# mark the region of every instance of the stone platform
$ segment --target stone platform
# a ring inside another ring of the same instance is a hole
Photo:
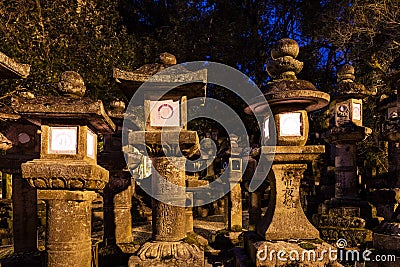
[[[334,251],[336,248],[319,239],[311,240],[264,241],[259,236],[252,232],[249,232],[244,235],[245,247],[247,254],[249,257],[247,265],[251,262],[251,266],[264,266],[268,267],[289,266],[316,267],[333,266],[338,267],[343,266],[335,260],[330,260],[329,255],[330,250]],[[237,262],[237,266],[244,266]]]

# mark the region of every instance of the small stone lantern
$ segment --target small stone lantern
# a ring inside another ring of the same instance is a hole
[[[122,149],[122,129],[125,112],[125,103],[117,99],[111,102],[111,108],[108,112],[108,116],[112,119],[117,128],[115,133],[104,134],[104,149],[99,155],[99,164],[109,170],[110,174],[109,181],[103,191],[104,213],[104,243],[111,249],[117,245],[123,253],[132,253],[136,250],[133,243],[132,228],[132,218],[131,214],[132,202],[132,198],[134,194],[135,186],[135,182],[132,175],[129,170],[134,171],[139,165],[143,156],[139,152],[130,154],[131,158],[129,169],[125,161]],[[137,170],[134,174],[138,176]]]
[[[129,99],[135,93],[135,101],[131,100],[125,120],[129,118],[129,108],[136,104],[144,111],[143,128],[139,131],[134,130],[128,131],[128,146],[136,147],[139,151],[146,152],[153,162],[151,185],[152,204],[153,228],[153,241],[145,243],[138,251],[136,255],[130,258],[129,266],[204,266],[204,253],[197,246],[186,243],[182,241],[186,236],[185,204],[187,199],[185,183],[186,176],[185,171],[186,156],[191,156],[199,150],[199,140],[196,132],[187,130],[187,99],[194,97],[205,97],[206,70],[191,72],[179,65],[173,68],[172,72],[168,71],[152,76],[158,72],[176,63],[175,56],[164,52],[160,57],[162,63],[147,64],[132,72],[126,72],[114,68],[114,78],[121,83],[121,89]],[[166,93],[165,88],[174,88]],[[138,88],[144,83],[144,88]],[[167,142],[163,144],[164,137]],[[136,99],[139,93],[140,99]],[[178,187],[171,186],[172,183]]]
[[[22,164],[22,176],[34,187],[38,189],[38,198],[44,200],[47,205],[46,247],[47,257],[47,266],[51,267],[72,266],[87,267],[91,266],[91,203],[96,195],[95,191],[103,189],[108,180],[108,171],[97,165],[97,133],[110,133],[115,130],[115,126],[104,110],[102,102],[81,97],[86,92],[83,80],[78,73],[71,71],[63,72],[60,84],[60,91],[65,93],[65,96],[46,96],[30,99],[18,97],[13,99],[12,106],[23,118],[41,126],[41,143],[40,158]]]

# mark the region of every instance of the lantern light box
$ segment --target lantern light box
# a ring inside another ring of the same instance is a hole
[[[297,112],[293,113],[285,113],[279,114],[280,133],[280,136],[302,136],[301,130],[302,126],[302,118],[301,113]]]
[[[77,154],[77,149],[78,127],[50,127],[50,133],[49,137],[50,145],[48,151],[49,154]]]

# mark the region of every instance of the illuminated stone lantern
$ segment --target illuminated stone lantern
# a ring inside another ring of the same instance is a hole
[[[332,241],[337,240],[338,236],[346,238],[349,244],[357,245],[371,239],[371,232],[365,229],[365,219],[372,219],[372,210],[370,204],[366,201],[362,201],[358,196],[358,178],[356,160],[356,143],[361,141],[371,134],[371,129],[362,126],[362,109],[363,99],[372,94],[363,85],[355,82],[354,69],[351,65],[344,65],[337,71],[337,79],[338,83],[333,94],[333,100],[330,105],[330,127],[323,135],[323,139],[334,146],[333,152],[335,159],[335,197],[324,202],[321,206],[319,218],[317,223],[324,239]],[[341,223],[335,221],[338,217]],[[351,224],[351,228],[346,226]]]
[[[372,94],[365,89],[364,85],[354,82],[354,68],[348,64],[338,70],[338,83],[333,96],[334,100],[330,103],[330,129],[322,136],[327,142],[335,145],[335,175],[336,179],[335,192],[335,199],[349,199],[357,197],[357,182],[358,180],[356,167],[356,142],[362,141],[371,133],[371,129],[362,126],[362,99]]]
[[[62,74],[59,87],[64,96],[46,96],[30,99],[18,97],[13,99],[12,106],[22,117],[36,124],[41,126],[41,141],[40,158],[22,164],[22,176],[29,181],[30,185],[38,189],[38,198],[44,200],[47,206],[46,246],[47,266],[51,267],[72,266],[87,267],[91,266],[91,203],[96,195],[95,191],[103,189],[108,180],[108,171],[97,165],[97,133],[110,133],[115,130],[115,126],[104,110],[102,102],[82,97],[86,89],[80,75],[72,71],[67,71]]]
[[[306,145],[309,128],[307,112],[315,111],[328,105],[330,95],[317,90],[310,82],[296,79],[296,74],[302,70],[303,63],[295,59],[299,51],[298,44],[292,39],[280,39],[271,50],[272,59],[267,63],[267,72],[274,78],[267,86],[264,94],[259,97],[267,100],[274,117],[268,117],[268,107],[263,101],[256,98],[252,104],[245,109],[246,113],[264,117],[264,124],[262,145],[260,157],[264,157],[268,161],[273,161],[272,168],[268,175],[271,186],[270,201],[266,214],[256,226],[256,233],[267,241],[259,242],[259,237],[250,237],[248,248],[252,261],[261,265],[267,263],[261,261],[255,252],[263,249],[264,245],[268,245],[268,250],[273,249],[279,250],[279,243],[269,242],[267,240],[286,241],[291,239],[302,240],[319,238],[319,232],[308,220],[301,206],[299,190],[303,174],[307,167],[307,163],[314,160],[325,151],[324,146],[318,145]],[[273,146],[274,137],[278,146]],[[272,127],[275,121],[276,128]]]
[[[122,150],[122,129],[125,112],[125,103],[120,100],[115,100],[111,102],[111,108],[108,112],[109,117],[112,119],[116,126],[116,132],[103,135],[104,150],[99,155],[99,164],[107,169],[110,173],[109,181],[103,190],[104,212],[104,241],[106,246],[111,246],[118,245],[121,250],[126,253],[135,251],[132,234],[132,218],[131,213],[132,203],[132,199],[134,191],[134,181],[131,172],[138,167],[142,157],[139,152],[130,154],[131,158],[129,167],[126,164]]]
[[[152,242],[144,243],[134,257],[130,257],[129,266],[204,266],[204,253],[196,246],[182,241],[186,236],[185,203],[186,203],[185,170],[186,156],[191,156],[199,150],[199,140],[196,132],[187,130],[187,113],[186,100],[195,97],[205,97],[205,86],[207,74],[205,70],[191,72],[179,65],[170,72],[167,70],[156,75],[156,73],[177,63],[175,57],[167,52],[160,55],[162,63],[147,64],[132,72],[126,72],[116,69],[114,71],[114,78],[121,83],[121,87],[129,99],[135,94],[134,98],[139,95],[138,101],[131,100],[125,120],[129,119],[131,106],[137,105],[140,110],[144,110],[143,129],[139,131],[128,131],[128,146],[132,146],[148,154],[153,163],[150,193],[153,197],[152,212],[153,219],[152,223],[153,229]],[[125,150],[129,157],[129,147]],[[173,89],[167,92],[169,88]]]

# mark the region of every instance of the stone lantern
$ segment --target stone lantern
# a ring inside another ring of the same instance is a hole
[[[99,164],[109,170],[110,174],[109,181],[103,190],[104,212],[104,237],[105,245],[110,247],[117,245],[125,253],[133,253],[135,249],[133,244],[132,229],[132,218],[131,214],[132,202],[132,198],[134,194],[134,187],[135,183],[130,170],[133,171],[138,167],[142,157],[139,152],[130,154],[131,158],[131,164],[127,167],[122,150],[122,129],[125,112],[125,103],[120,100],[115,100],[111,102],[111,108],[108,112],[109,117],[112,119],[116,126],[116,132],[112,133],[104,134],[104,149],[99,155]]]
[[[147,154],[151,158],[153,166],[151,183],[152,207],[152,223],[153,229],[152,242],[148,242],[141,246],[136,255],[130,258],[129,266],[204,266],[204,254],[197,246],[186,243],[182,241],[186,236],[185,204],[187,199],[185,183],[185,170],[186,156],[191,156],[199,150],[199,140],[196,132],[187,130],[187,113],[186,100],[195,97],[204,97],[207,72],[202,70],[194,72],[189,71],[180,66],[171,72],[165,71],[151,78],[156,73],[176,63],[175,57],[167,52],[160,55],[162,63],[147,64],[132,72],[126,72],[116,69],[114,71],[114,78],[121,83],[122,89],[129,99],[135,92],[135,97],[140,94],[140,98],[136,103],[144,113],[143,128],[139,131],[128,131],[128,146],[133,146],[143,152],[147,150]],[[132,104],[132,99],[125,120],[129,119],[129,109]],[[166,93],[164,88],[174,88]],[[138,88],[145,82],[144,88]]]
[[[272,58],[267,64],[267,71],[274,80],[268,84],[264,94],[260,98],[265,98],[268,102],[274,117],[268,117],[268,107],[257,99],[245,109],[246,113],[264,117],[263,138],[259,165],[263,156],[266,161],[273,161],[272,168],[268,175],[271,185],[270,202],[266,213],[262,220],[256,226],[257,236],[248,235],[248,249],[251,259],[259,266],[266,264],[256,257],[256,252],[262,250],[266,246],[270,249],[280,250],[279,246],[283,244],[268,241],[260,242],[260,235],[262,240],[286,241],[291,239],[306,240],[319,238],[319,232],[308,220],[301,206],[299,190],[303,174],[307,167],[307,163],[314,160],[326,150],[322,145],[305,145],[308,137],[309,126],[307,112],[318,110],[326,106],[330,99],[329,95],[316,89],[310,82],[296,79],[296,74],[302,70],[303,63],[295,59],[299,51],[299,45],[293,40],[284,38],[278,41],[271,51]],[[273,146],[274,137],[278,146]],[[285,243],[290,247],[294,248],[292,244]],[[301,251],[301,247],[296,247]],[[322,248],[318,246],[317,250]]]
[[[67,71],[62,74],[59,86],[65,96],[46,96],[30,99],[18,97],[13,99],[12,106],[22,117],[41,126],[41,141],[40,158],[22,164],[22,175],[33,187],[38,189],[38,198],[44,200],[47,205],[46,247],[47,261],[47,266],[51,267],[72,266],[87,267],[91,266],[91,203],[96,195],[95,191],[103,189],[108,180],[108,171],[97,165],[97,133],[110,133],[114,131],[115,126],[104,110],[102,102],[82,97],[86,89],[82,78],[77,72]]]
[[[333,100],[330,105],[330,127],[323,135],[324,140],[332,144],[335,161],[335,197],[321,204],[320,214],[314,218],[325,240],[335,241],[339,237],[345,238],[349,244],[356,245],[371,240],[371,231],[364,228],[366,221],[371,222],[372,218],[372,209],[370,204],[366,201],[362,201],[358,195],[358,178],[356,160],[356,143],[361,141],[371,134],[371,129],[366,127],[362,126],[362,109],[363,99],[372,94],[365,89],[364,85],[354,82],[354,68],[349,65],[345,65],[337,71],[337,79],[338,83],[333,94]]]

